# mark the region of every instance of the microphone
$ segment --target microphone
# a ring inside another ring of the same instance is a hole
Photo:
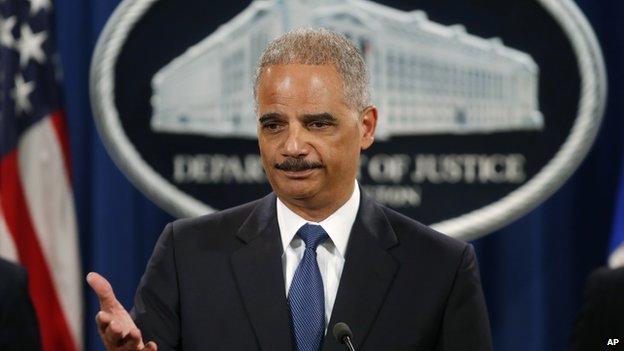
[[[336,340],[345,346],[348,351],[356,351],[352,342],[353,334],[350,328],[345,322],[339,322],[334,325],[333,334]]]

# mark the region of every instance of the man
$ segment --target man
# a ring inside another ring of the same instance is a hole
[[[36,351],[41,350],[40,338],[38,324],[35,312],[28,290],[28,282],[26,270],[21,266],[0,258],[0,350],[7,351]]]
[[[624,343],[624,301],[622,297],[624,293],[624,267],[613,268],[601,267],[591,273],[586,282],[583,307],[578,316],[571,337],[571,351],[593,350],[621,350]],[[613,339],[620,339],[617,343]]]
[[[96,318],[102,338],[110,350],[213,350],[342,350],[343,346],[330,335],[336,322],[346,322],[354,332],[353,340],[357,350],[491,350],[491,336],[474,253],[471,246],[437,233],[423,225],[378,204],[360,190],[355,180],[361,151],[372,146],[378,111],[371,105],[365,64],[357,49],[343,36],[325,30],[299,29],[286,34],[270,43],[261,57],[254,86],[257,111],[259,148],[264,168],[274,193],[254,202],[203,217],[176,221],[165,228],[138,288],[132,318],[115,299],[109,283],[93,272],[87,279],[100,298],[102,309]]]

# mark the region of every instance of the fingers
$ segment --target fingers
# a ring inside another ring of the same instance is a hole
[[[145,347],[142,351],[157,351],[157,344],[155,342],[151,341],[147,343]]]
[[[131,330],[123,341],[123,345],[131,350],[142,350],[144,349],[144,345],[142,341],[141,331],[137,328],[135,328]]]
[[[101,338],[108,349],[117,349],[121,348],[124,350],[156,350],[153,346],[147,347],[143,344],[141,332],[134,324],[129,325],[122,320],[115,320],[113,314],[101,311],[95,317],[99,333]]]
[[[103,336],[105,332],[105,331],[109,324],[113,319],[112,315],[109,313],[102,311],[101,311],[97,313],[95,318],[97,326],[101,336]]]
[[[142,339],[141,332],[132,321],[130,317],[117,300],[115,296],[111,285],[106,279],[97,273],[92,272],[87,275],[86,279],[88,283],[97,295],[100,303],[101,311],[97,313],[95,320],[97,325],[100,336],[108,349],[117,349],[121,347],[125,350],[138,350],[157,351],[157,346],[153,341],[144,346]]]
[[[140,331],[136,328],[129,330],[115,320],[112,320],[108,325],[108,326],[104,332],[103,338],[104,342],[107,346],[113,346],[117,348],[121,347],[125,350],[142,350],[144,347],[141,337]]]
[[[106,279],[97,273],[92,272],[87,275],[86,279],[88,283],[97,295],[99,300],[100,306],[102,310],[110,311],[119,305],[119,303],[116,299],[111,285]]]
[[[123,340],[127,334],[124,331],[121,325],[114,320],[109,323],[107,328],[105,329],[104,336],[104,340],[107,345],[122,346]]]

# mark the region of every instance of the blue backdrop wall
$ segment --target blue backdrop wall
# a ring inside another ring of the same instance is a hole
[[[615,190],[624,160],[624,33],[624,2],[617,0],[577,0],[578,4],[589,19],[599,37],[605,56],[609,79],[609,103],[601,131],[591,152],[575,175],[552,197],[538,208],[509,226],[475,242],[478,252],[484,288],[489,308],[496,350],[558,350],[566,348],[575,316],[580,306],[584,280],[591,270],[604,264],[614,212]],[[133,294],[160,231],[172,218],[137,191],[111,161],[95,128],[88,100],[88,70],[93,49],[99,34],[119,0],[56,0],[57,33],[63,71],[66,106],[70,130],[74,185],[79,223],[84,272],[97,271],[110,279],[119,298],[125,306],[131,307]],[[102,350],[92,318],[98,310],[96,297],[85,286],[86,322],[86,350]]]

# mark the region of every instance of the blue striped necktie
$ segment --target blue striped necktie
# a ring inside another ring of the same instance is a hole
[[[324,291],[322,278],[319,269],[316,256],[316,247],[329,237],[324,229],[318,225],[304,224],[297,233],[306,245],[303,257],[296,270],[289,290],[288,301],[290,308],[293,335],[294,335],[298,351],[319,351],[325,331]]]

